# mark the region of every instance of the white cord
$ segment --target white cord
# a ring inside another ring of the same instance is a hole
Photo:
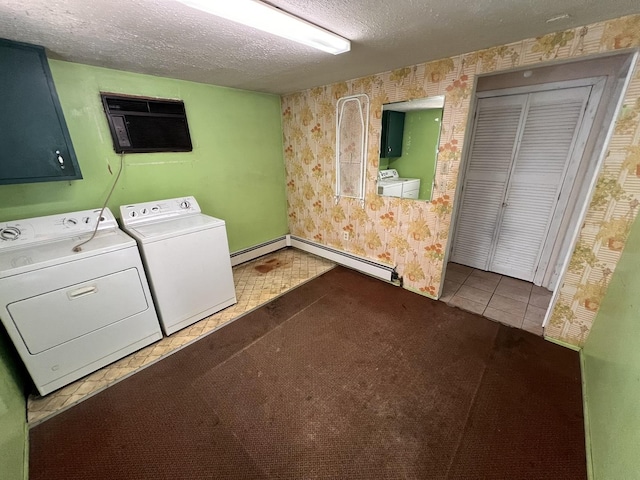
[[[72,248],[72,252],[79,252],[83,249],[81,247],[89,242],[94,238],[97,233],[98,228],[104,211],[112,194],[119,179],[123,169],[123,165],[124,153],[120,153],[120,165],[118,173],[112,186],[107,196],[98,216],[95,227],[90,238],[80,243]]]

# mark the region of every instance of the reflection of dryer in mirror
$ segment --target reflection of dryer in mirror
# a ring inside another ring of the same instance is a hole
[[[380,170],[378,173],[377,190],[379,195],[384,196],[417,199],[419,194],[420,184],[420,179],[416,178],[400,178],[396,169],[388,169],[386,170]]]
[[[420,188],[417,199],[424,200],[429,200],[433,197],[436,186],[436,177],[441,176],[437,183],[446,182],[445,178],[447,174],[440,171],[437,165],[441,131],[441,122],[444,110],[444,96],[431,96],[426,98],[383,104],[383,121],[381,125],[381,146],[379,166],[380,170],[395,168],[405,177],[420,179]],[[392,121],[384,122],[385,116],[392,115],[404,118],[401,126]],[[378,193],[382,195],[388,195],[399,196],[396,187],[391,189],[390,193]],[[402,197],[413,198],[409,190]],[[449,162],[442,162],[445,166]]]

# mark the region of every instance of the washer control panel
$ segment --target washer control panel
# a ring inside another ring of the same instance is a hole
[[[150,202],[120,206],[120,210],[122,223],[127,226],[138,225],[145,222],[154,221],[159,221],[182,215],[190,215],[202,212],[196,200],[193,196],[190,196]]]
[[[88,210],[64,214],[39,217],[0,223],[0,249],[14,247],[42,241],[53,240],[60,238],[66,238],[93,232],[98,222],[98,230],[118,228],[115,217],[109,209],[105,208],[99,221],[100,209]]]

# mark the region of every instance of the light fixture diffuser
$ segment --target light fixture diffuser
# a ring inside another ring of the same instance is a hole
[[[346,39],[281,10],[256,0],[178,0],[182,3],[190,7],[282,37],[335,55],[350,51],[350,41]]]

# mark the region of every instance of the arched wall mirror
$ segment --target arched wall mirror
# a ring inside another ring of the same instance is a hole
[[[379,168],[377,182],[378,195],[430,201],[431,199],[434,181],[444,105],[444,96],[434,96],[425,98],[383,105],[382,127]]]

